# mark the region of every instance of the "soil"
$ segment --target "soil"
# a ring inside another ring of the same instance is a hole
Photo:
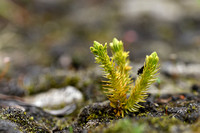
[[[175,94],[177,95],[166,94],[159,97],[152,95],[149,94],[149,97],[147,98],[145,103],[140,103],[143,107],[137,112],[126,114],[125,118],[117,117],[116,116],[113,109],[109,104],[109,102],[100,103],[96,103],[89,106],[84,107],[82,111],[79,115],[77,120],[72,126],[74,131],[77,132],[81,132],[85,131],[90,132],[94,130],[94,127],[99,132],[106,130],[106,128],[104,128],[98,129],[98,126],[102,126],[102,124],[106,127],[110,128],[109,127],[110,124],[120,120],[129,119],[136,122],[139,121],[149,126],[150,130],[144,130],[144,132],[154,132],[152,131],[161,132],[172,132],[172,131],[171,127],[175,128],[176,126],[176,133],[184,129],[180,129],[179,124],[181,123],[182,125],[187,124],[189,125],[194,123],[198,121],[200,113],[200,95],[188,94]],[[167,124],[168,123],[164,123],[168,121],[173,121],[173,123]],[[159,126],[156,125],[161,123],[165,125]]]
[[[0,100],[1,109],[0,113],[1,119],[1,125],[6,125],[7,122],[11,123],[4,127],[0,127],[1,131],[5,131],[11,128],[16,128],[20,131],[45,132],[54,132],[58,133],[67,132],[112,132],[115,128],[119,128],[119,132],[125,130],[118,123],[126,121],[130,122],[131,131],[135,130],[141,126],[146,127],[140,132],[166,132],[195,131],[199,131],[198,124],[199,126],[200,106],[200,95],[191,93],[174,94],[167,94],[159,96],[150,94],[144,103],[140,103],[144,108],[140,108],[138,112],[130,112],[126,114],[124,118],[115,116],[114,109],[110,106],[109,101],[99,103],[95,103],[86,106],[82,108],[77,118],[68,123],[65,127],[61,129],[56,123],[57,120],[61,121],[62,118],[58,118],[44,111],[40,108],[30,105],[18,100],[9,99],[8,97]],[[134,123],[141,125],[133,128],[131,125]],[[68,118],[64,120],[69,121]],[[14,107],[10,107],[11,104]],[[166,123],[170,122],[170,124]]]

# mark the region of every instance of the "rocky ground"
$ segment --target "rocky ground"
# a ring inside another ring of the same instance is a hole
[[[52,89],[48,91],[36,92],[32,95],[23,97],[10,95],[6,93],[0,95],[0,101],[1,111],[0,109],[1,126],[0,131],[5,132],[73,132],[147,132],[197,132],[200,130],[198,126],[199,125],[200,105],[200,86],[193,82],[196,73],[190,73],[190,79],[185,79],[183,75],[175,73],[161,68],[160,81],[150,87],[149,95],[145,103],[140,104],[145,107],[140,109],[138,112],[126,114],[124,118],[118,117],[115,115],[114,110],[110,105],[103,94],[100,86],[101,76],[96,73],[92,72],[86,76],[84,76],[85,80],[83,84],[80,76],[82,75],[80,71],[76,78],[77,82],[73,85],[77,87],[70,86],[62,88]],[[57,80],[60,84],[59,76],[54,75],[51,80],[55,85]],[[18,90],[17,89],[10,87],[10,93]],[[163,86],[168,86],[168,91],[164,90]],[[50,80],[46,80],[43,84],[48,84]],[[74,77],[71,77],[70,81],[73,81]],[[41,84],[39,87],[46,86]],[[86,70],[82,73],[88,73]],[[26,91],[30,88],[33,88],[29,86]],[[186,80],[188,82],[181,83]],[[164,81],[165,78],[169,80]]]

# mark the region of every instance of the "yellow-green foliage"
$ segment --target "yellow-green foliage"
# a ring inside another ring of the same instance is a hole
[[[159,59],[156,52],[154,52],[149,56],[147,56],[144,65],[143,72],[136,78],[135,85],[130,77],[130,73],[131,67],[129,66],[129,62],[128,55],[129,57],[129,52],[125,52],[124,49],[122,41],[118,41],[115,37],[112,43],[110,43],[110,44],[111,49],[113,57],[109,57],[107,53],[107,44],[103,45],[95,41],[93,47],[90,47],[91,52],[94,54],[96,62],[104,69],[104,77],[108,80],[104,81],[103,80],[103,85],[104,91],[110,101],[110,105],[117,110],[116,111],[116,112],[118,116],[122,115],[123,118],[124,114],[124,110],[126,112],[130,111],[131,112],[137,111],[142,106],[137,103],[141,102],[145,102],[145,99],[147,96],[148,87],[154,82],[156,81],[156,74],[159,69],[159,65],[158,63]]]

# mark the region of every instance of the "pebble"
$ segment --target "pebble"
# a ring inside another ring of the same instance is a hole
[[[178,63],[174,63],[174,64],[170,62],[166,62],[162,64],[162,71],[168,75],[174,76],[172,75],[181,76],[185,76],[196,77],[200,77],[200,64],[192,64]]]
[[[83,94],[76,88],[71,86],[67,86],[66,88],[57,89],[53,89],[43,93],[38,94],[32,97],[26,98],[26,100],[27,102],[39,107],[51,107],[58,106],[62,104],[70,104],[76,101],[80,101],[83,100]]]

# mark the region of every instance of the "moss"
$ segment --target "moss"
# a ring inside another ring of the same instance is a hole
[[[102,123],[112,121],[114,119],[118,119],[118,117],[116,117],[114,111],[113,113],[113,108],[110,106],[108,101],[101,103],[95,103],[91,105],[84,107],[80,113],[76,122],[78,126],[82,128],[86,128],[90,127],[94,124],[98,124],[96,126],[100,124],[98,123]]]
[[[61,109],[65,107],[66,107],[66,103],[62,102],[64,103],[60,103],[60,104],[48,107],[48,106],[43,108],[43,109],[50,110],[56,110]]]
[[[163,117],[144,117],[136,120],[134,119],[127,118],[116,121],[113,121],[107,128],[104,124],[103,127],[99,128],[96,129],[95,132],[99,132],[112,133],[112,132],[119,133],[128,133],[126,132],[133,133],[138,133],[149,132],[153,133],[162,132],[173,132],[175,128],[178,132],[183,131],[188,128],[184,125],[187,125],[183,123],[179,120],[173,117],[165,116],[161,116]]]
[[[147,117],[149,113],[150,112],[145,112],[147,113],[140,113],[136,116],[141,117]]]
[[[159,129],[161,131],[167,132],[171,132],[173,127],[176,126],[180,126],[180,125],[184,126],[185,124],[179,120],[172,116],[173,117],[169,116],[171,117],[167,116],[163,116],[159,117],[156,117],[149,119],[148,120],[149,125],[150,123],[151,128],[155,129],[153,130],[157,130]]]
[[[72,119],[57,119],[56,124],[57,129],[62,130],[66,128],[66,127],[70,127],[70,123],[72,122]]]
[[[97,119],[98,117],[98,115],[94,114],[92,114],[88,116],[86,120],[87,121],[88,121],[92,119]]]
[[[192,125],[191,126],[192,131],[195,133],[199,133],[200,131],[200,120],[197,121],[197,122]]]
[[[86,123],[91,120],[99,119],[97,120],[100,122],[104,122],[110,120],[108,121],[115,119],[119,117],[114,116],[116,115],[105,113],[107,112],[103,112],[99,110],[97,113],[93,113],[89,115],[86,119]]]
[[[108,128],[103,131],[106,133],[114,133],[112,132],[117,133],[142,133],[144,130],[144,126],[143,124],[133,123],[132,122],[130,119],[121,119],[123,120],[119,120],[118,122],[111,124]]]
[[[60,88],[65,87],[69,85],[71,85],[77,87],[78,85],[79,80],[80,82],[80,76],[79,78],[76,74],[75,76],[73,75],[63,76],[47,74],[43,74],[45,75],[39,75],[39,77],[35,78],[32,79],[30,84],[24,86],[30,95],[35,94],[37,93],[46,91],[52,88]]]
[[[17,128],[22,131],[25,132],[31,132],[46,133],[51,132],[47,128],[41,125],[37,122],[34,120],[33,116],[29,116],[23,111],[19,109],[13,108],[9,108],[11,107],[5,109],[1,109],[0,112],[0,118],[6,120],[8,120],[16,124],[17,124],[18,127]]]

